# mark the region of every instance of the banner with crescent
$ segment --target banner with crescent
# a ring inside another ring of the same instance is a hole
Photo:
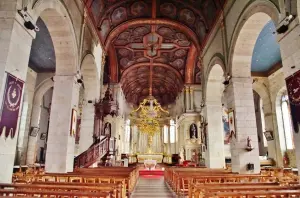
[[[5,87],[3,98],[3,101],[1,110],[0,123],[0,136],[4,133],[6,138],[11,135],[11,139],[15,137],[17,128],[18,120],[22,98],[22,95],[24,83],[23,81],[8,73],[7,72],[7,77]]]
[[[287,90],[289,98],[291,114],[293,122],[294,129],[297,134],[299,132],[300,116],[300,70],[287,78],[286,79]]]

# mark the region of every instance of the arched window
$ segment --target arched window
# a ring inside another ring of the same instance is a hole
[[[174,120],[170,120],[170,143],[175,143],[175,137],[176,139],[175,134],[175,124]]]
[[[163,129],[163,133],[164,137],[163,136],[164,140],[164,143],[168,143],[169,141],[168,142],[169,137],[168,132],[168,127],[165,125]]]
[[[126,143],[130,142],[130,120],[128,120],[126,121],[125,132],[125,142],[128,142]]]
[[[285,141],[286,149],[294,149],[293,136],[293,132],[291,118],[289,106],[289,102],[287,93],[285,92],[284,92],[281,98],[281,108],[283,125],[284,133],[284,137]]]

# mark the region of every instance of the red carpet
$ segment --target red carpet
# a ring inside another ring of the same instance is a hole
[[[160,170],[140,170],[139,173],[139,175],[156,175],[163,176],[164,175],[164,171]]]

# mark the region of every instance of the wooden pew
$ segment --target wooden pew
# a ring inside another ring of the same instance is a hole
[[[269,171],[268,174],[261,174],[249,175],[237,174],[231,173],[226,170],[202,169],[192,169],[194,170],[189,169],[169,168],[165,173],[165,178],[167,182],[178,195],[185,195],[190,192],[191,186],[195,184],[212,184],[216,183],[220,185],[224,183],[228,184],[230,183],[239,184],[242,182],[251,182],[252,185],[268,184],[275,185],[273,184],[280,185],[278,184],[289,186],[291,186],[292,182],[294,182],[294,185],[297,186],[296,182],[300,181],[299,180],[298,176],[292,175],[288,175],[287,173],[281,174],[277,174],[281,170],[277,170],[273,172]],[[286,175],[283,177],[276,177],[273,175]],[[290,187],[293,189],[295,187]],[[289,187],[285,188],[290,189]]]
[[[42,190],[22,189],[0,189],[0,196],[18,197],[22,196],[26,197],[30,196],[31,197],[35,196],[44,197],[44,196],[51,197],[49,196],[56,197],[70,197],[95,198],[110,198],[112,197],[110,193],[104,192],[74,192],[60,191],[46,190]]]
[[[38,172],[38,174],[24,174],[21,178],[29,183],[36,182],[61,182],[66,183],[64,182],[89,183],[101,183],[122,184],[122,197],[126,197],[126,191],[130,195],[134,188],[137,180],[138,175],[138,171],[134,168],[114,167],[105,167],[103,168],[89,168],[77,169],[73,172],[69,173],[44,173]],[[22,175],[19,172],[18,175]],[[19,180],[15,180],[15,182],[17,181]]]
[[[300,190],[300,185],[294,186],[281,186],[278,184],[273,185],[267,184],[262,185],[262,183],[249,184],[246,185],[242,183],[239,183],[238,185],[234,183],[230,184],[227,183],[226,185],[214,184],[200,184],[202,185],[196,184],[192,185],[192,191],[189,191],[189,197],[200,197],[201,193],[203,195],[215,193],[220,192],[234,192],[255,191],[269,191],[288,190]]]
[[[199,196],[199,198],[217,198],[215,197],[222,198],[233,198],[231,197],[238,198],[254,198],[261,197],[265,198],[284,197],[286,198],[291,197],[300,197],[300,190],[279,190],[267,191],[264,190],[260,191],[249,191],[229,192],[225,192],[209,193],[202,195]]]

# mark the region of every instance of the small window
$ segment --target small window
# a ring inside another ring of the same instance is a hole
[[[170,143],[175,143],[175,138],[176,140],[175,133],[175,124],[174,120],[170,120]]]
[[[289,101],[287,93],[286,92],[282,95],[281,102],[281,106],[282,116],[284,132],[285,141],[286,145],[286,149],[294,149],[293,132],[291,118],[289,106]]]
[[[169,137],[168,132],[168,127],[165,125],[163,129],[163,133],[164,137],[163,136],[164,140],[164,143],[168,143],[169,141],[168,142]]]

